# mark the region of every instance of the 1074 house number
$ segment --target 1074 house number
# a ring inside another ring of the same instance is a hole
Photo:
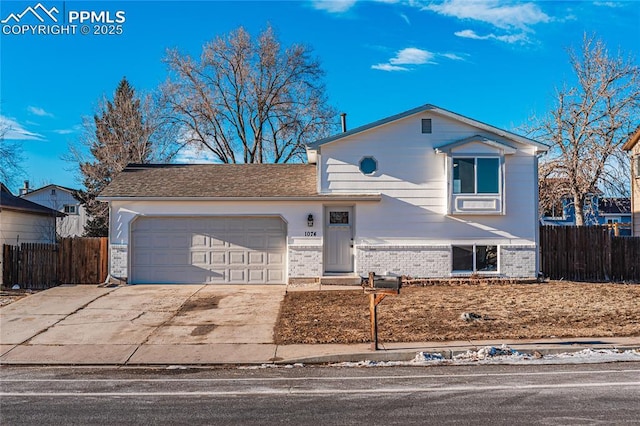
[[[305,236],[308,237],[313,237],[317,236],[316,233],[316,231],[305,231]]]

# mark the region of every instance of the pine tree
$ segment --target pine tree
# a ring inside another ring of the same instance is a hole
[[[78,191],[77,196],[85,206],[89,217],[85,230],[85,236],[107,236],[109,227],[108,220],[108,204],[95,200],[100,192],[130,163],[146,163],[150,161],[153,150],[153,145],[151,140],[152,130],[145,120],[140,100],[125,77],[120,82],[115,92],[113,101],[106,100],[100,108],[99,112],[93,116],[94,133],[88,145],[91,157],[90,161],[81,161],[79,165],[83,181],[86,191]]]

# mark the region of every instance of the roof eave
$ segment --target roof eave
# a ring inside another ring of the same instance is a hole
[[[268,202],[277,201],[325,201],[329,200],[352,201],[381,201],[381,194],[377,193],[373,194],[322,194],[306,196],[285,196],[263,197],[186,197],[182,196],[176,197],[150,196],[100,196],[95,198],[99,201],[103,201],[107,202],[114,201],[264,201]]]

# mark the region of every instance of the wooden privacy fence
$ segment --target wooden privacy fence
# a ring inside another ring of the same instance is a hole
[[[640,281],[640,237],[624,237],[614,236],[607,226],[592,226],[586,227],[564,226],[541,226],[540,233],[541,267],[544,275],[552,279],[563,279],[579,281]]]
[[[23,243],[19,246],[3,245],[2,262],[3,286],[8,287],[18,284],[21,288],[40,289],[48,288],[61,284],[97,284],[105,281],[108,272],[108,245],[107,238],[64,238],[57,244]]]

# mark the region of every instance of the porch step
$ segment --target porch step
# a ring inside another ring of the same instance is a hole
[[[361,286],[361,278],[357,276],[324,276],[320,278],[320,285],[346,285]]]

